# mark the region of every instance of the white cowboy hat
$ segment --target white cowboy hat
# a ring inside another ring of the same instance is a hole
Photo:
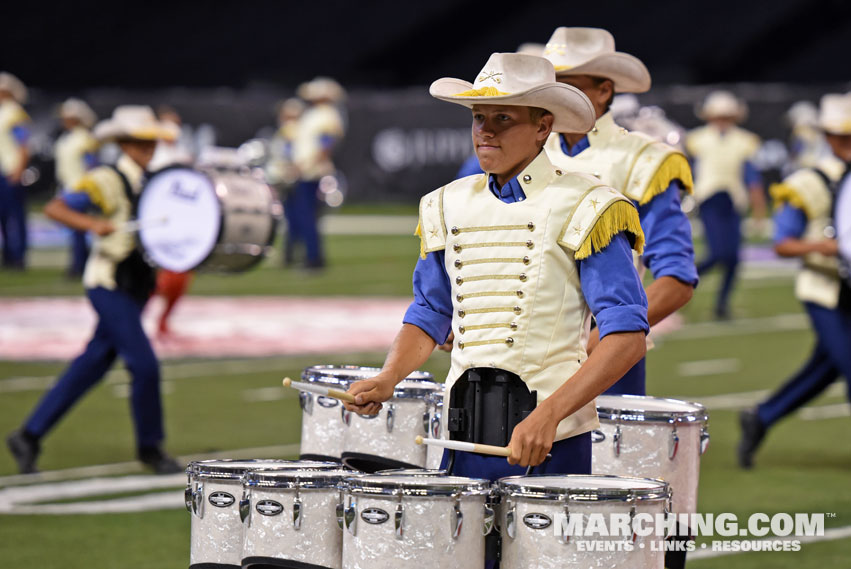
[[[845,94],[828,94],[823,96],[820,103],[818,126],[828,134],[845,135],[851,135],[851,93]]]
[[[21,104],[25,103],[27,99],[27,90],[23,82],[14,75],[8,72],[0,72],[0,90],[9,92],[16,101]]]
[[[542,57],[545,49],[545,45],[537,43],[523,43],[517,48],[516,53],[531,55]]]
[[[331,100],[333,102],[339,102],[345,99],[346,95],[345,91],[341,85],[333,79],[326,77],[318,77],[299,86],[297,90],[297,95],[306,101],[310,102],[325,99]]]
[[[651,85],[651,77],[645,65],[637,58],[626,53],[615,51],[615,42],[612,34],[603,29],[597,28],[569,27],[558,27],[546,45],[543,56],[553,62],[558,78],[574,75],[585,75],[610,79],[614,84],[615,91],[619,93],[640,93],[648,91]]]
[[[543,108],[554,115],[553,132],[587,132],[594,126],[596,118],[594,108],[589,99],[578,89],[555,81],[555,72],[551,63],[542,57],[513,53],[493,53],[473,83],[454,78],[441,78],[432,83],[428,92],[435,98],[471,108],[474,104],[497,104]]]
[[[87,128],[91,128],[95,124],[97,117],[95,113],[88,104],[81,100],[76,98],[69,98],[60,105],[59,112],[60,119],[75,119],[79,120],[81,124]]]
[[[790,107],[785,116],[788,123],[792,128],[799,126],[818,127],[818,108],[813,102],[801,100],[795,103]]]
[[[123,139],[150,140],[161,140],[172,141],[177,139],[180,133],[179,127],[172,123],[157,120],[152,108],[148,106],[136,105],[126,105],[116,107],[111,118],[100,122],[95,128],[93,134],[98,140]]]
[[[737,122],[741,122],[746,118],[748,110],[746,104],[729,91],[719,90],[710,93],[696,112],[696,115],[703,120],[710,120],[716,118],[731,118]]]

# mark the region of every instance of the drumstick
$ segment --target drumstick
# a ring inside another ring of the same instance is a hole
[[[145,220],[140,220],[138,219],[129,221],[120,226],[118,231],[128,233],[139,231],[146,228],[159,226],[168,224],[169,218],[164,216],[162,217]]]
[[[451,440],[425,438],[421,436],[417,436],[415,440],[416,444],[420,445],[424,444],[437,446],[450,449],[489,455],[507,457],[511,455],[511,448],[482,444]]]
[[[310,392],[351,403],[355,403],[355,399],[354,396],[344,391],[339,390],[312,383],[296,382],[292,381],[289,377],[283,378],[283,387],[290,387],[301,391]]]

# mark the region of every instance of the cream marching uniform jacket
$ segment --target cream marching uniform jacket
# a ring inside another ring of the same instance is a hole
[[[293,155],[293,160],[304,180],[318,180],[323,176],[333,174],[335,170],[334,164],[326,154],[322,144],[323,135],[338,138],[342,137],[344,129],[341,114],[335,106],[323,103],[314,106],[305,111],[298,123],[298,132],[294,142]]]
[[[83,283],[85,288],[103,287],[110,290],[116,290],[115,272],[117,264],[124,260],[134,249],[136,245],[135,233],[120,231],[121,226],[130,220],[132,215],[132,204],[126,197],[123,180],[110,166],[100,166],[86,173],[71,190],[86,192],[94,204],[100,208],[102,214],[116,227],[117,231],[105,236],[95,236],[91,251],[84,270]],[[134,194],[141,192],[144,170],[127,155],[122,154],[116,163],[116,167],[127,179]]]
[[[20,146],[13,134],[13,128],[18,125],[23,123],[27,123],[31,120],[28,115],[21,105],[11,99],[6,99],[0,105],[0,174],[7,176],[13,173],[19,165],[20,157]]]
[[[832,213],[833,195],[824,178],[812,169],[801,169],[784,179],[782,183],[774,184],[770,189],[771,196],[778,206],[787,203],[803,211],[807,219],[807,224],[802,239],[815,241],[826,239],[826,229],[833,224]],[[840,293],[839,258],[834,256],[825,256],[818,253],[809,253],[803,259],[803,266],[796,279],[795,295],[801,302],[811,302],[829,309],[836,309]],[[844,171],[844,164],[838,159],[832,156],[823,160],[818,164],[818,168],[834,184],[838,182]]]
[[[747,212],[750,200],[743,179],[743,170],[745,162],[752,158],[759,148],[760,140],[755,134],[737,127],[732,127],[723,133],[713,125],[705,125],[689,132],[686,138],[686,151],[696,159],[694,192],[698,205],[717,193],[724,191],[728,192],[738,212]]]
[[[77,126],[62,134],[58,139],[55,146],[56,176],[61,188],[72,188],[87,171],[87,167],[84,155],[96,152],[99,145],[89,130],[82,126]]]
[[[587,357],[585,349],[589,310],[582,292],[576,262],[605,247],[618,232],[629,231],[635,236],[635,246],[639,251],[644,243],[636,209],[627,198],[589,175],[568,173],[552,165],[544,151],[518,177],[527,199],[513,204],[502,203],[489,192],[486,174],[464,177],[424,196],[420,204],[421,255],[445,249],[446,270],[452,285],[453,311],[452,329],[457,340],[446,385],[447,394],[464,370],[475,367],[500,368],[517,374],[537,396],[539,402],[547,398],[577,371]],[[556,441],[592,430],[599,426],[594,401],[559,424]]]

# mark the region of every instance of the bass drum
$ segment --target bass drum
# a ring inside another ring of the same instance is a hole
[[[846,268],[851,266],[851,175],[847,175],[838,186],[837,195],[836,213],[837,237],[841,256],[844,260]],[[851,284],[851,275],[846,274],[846,278]]]
[[[160,171],[152,176],[142,191],[137,210],[137,219],[141,245],[150,260],[157,266],[175,272],[184,272],[197,269],[226,272],[240,272],[251,268],[263,259],[274,239],[277,225],[282,216],[282,208],[269,187],[263,181],[250,176],[229,172],[200,171],[184,167],[173,167]]]

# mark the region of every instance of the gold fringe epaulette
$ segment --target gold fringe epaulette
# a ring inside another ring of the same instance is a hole
[[[426,259],[427,254],[426,249],[426,245],[425,240],[423,236],[421,226],[421,222],[418,222],[416,229],[414,233],[420,240],[420,259]]]
[[[644,205],[649,202],[656,196],[665,192],[670,185],[675,180],[679,180],[688,193],[692,193],[694,184],[690,166],[685,156],[679,153],[673,153],[665,158],[653,176],[639,202],[639,205]]]
[[[74,185],[73,190],[86,193],[89,197],[94,205],[101,209],[101,212],[106,215],[111,214],[111,208],[108,208],[103,196],[102,192],[98,184],[92,177],[87,175],[83,177]]]
[[[609,245],[614,235],[624,231],[632,233],[635,238],[633,248],[640,254],[643,250],[645,240],[637,211],[630,202],[619,200],[610,205],[600,216],[593,228],[575,253],[575,259],[580,260],[589,257],[592,253],[600,251]]]
[[[769,188],[770,195],[777,207],[787,203],[799,209],[804,212],[808,219],[812,219],[812,212],[808,210],[807,206],[797,190],[789,185],[781,182],[772,184]]]

